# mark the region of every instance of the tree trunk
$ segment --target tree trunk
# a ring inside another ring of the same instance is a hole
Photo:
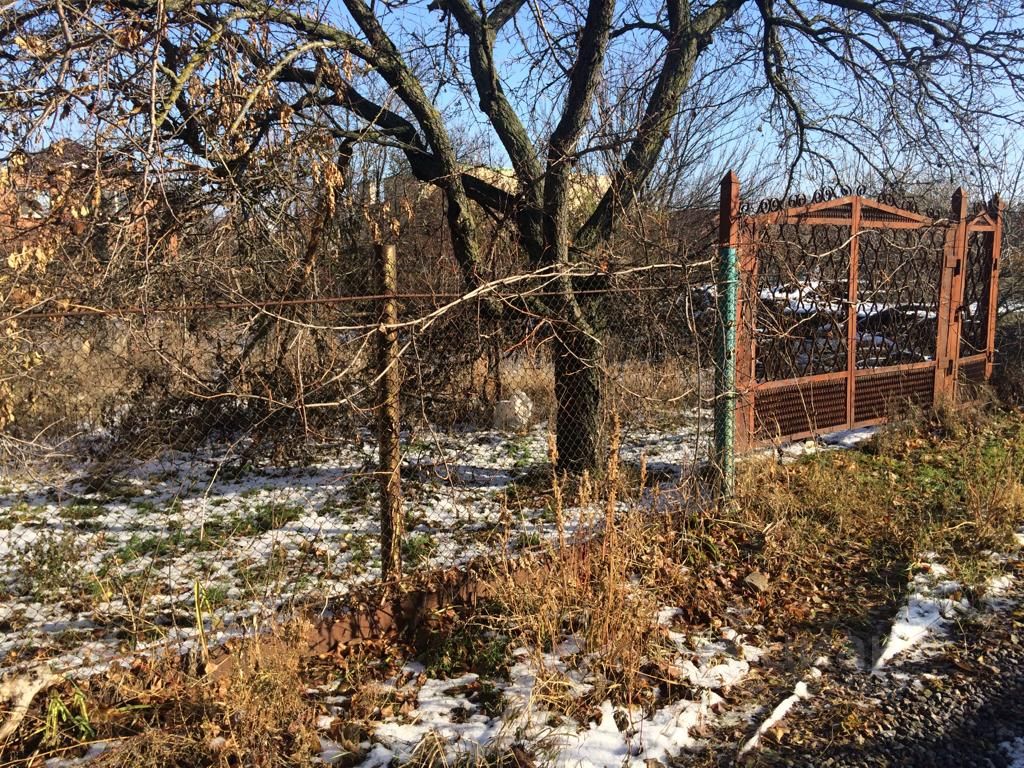
[[[554,353],[556,412],[556,442],[558,454],[558,469],[574,473],[598,468],[600,461],[601,435],[600,422],[601,388],[599,363],[600,343],[588,334],[574,328],[560,331],[555,341]]]

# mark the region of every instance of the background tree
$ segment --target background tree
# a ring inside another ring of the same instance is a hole
[[[546,275],[545,290],[528,308],[550,323],[554,339],[558,454],[565,469],[594,467],[600,457],[600,302],[584,300],[579,291],[617,261],[608,246],[636,208],[674,171],[666,153],[701,126],[706,147],[749,147],[748,168],[781,163],[791,175],[832,173],[836,158],[858,158],[881,175],[908,166],[930,166],[955,175],[988,162],[991,147],[1019,125],[1024,74],[1024,39],[1017,2],[799,0],[591,0],[585,3],[448,0],[421,2],[341,0],[326,4],[259,0],[127,0],[22,0],[4,10],[0,27],[3,145],[9,152],[37,150],[64,135],[91,149],[92,169],[81,169],[97,208],[104,208],[104,176],[132,167],[132,191],[119,197],[120,208],[148,215],[161,208],[170,227],[184,203],[238,219],[239,240],[279,238],[281,215],[307,199],[312,221],[332,215],[359,144],[373,144],[401,154],[415,178],[439,188],[455,260],[465,288],[475,288],[493,276],[484,257],[482,232],[499,222],[513,233],[521,268]],[[316,246],[294,255],[295,266],[272,288],[285,296],[306,291]],[[513,183],[503,183],[471,166],[482,161],[511,166]],[[150,238],[146,259],[160,260],[163,248]],[[593,195],[578,195],[580,179],[594,180]],[[317,184],[302,181],[304,168],[313,168]]]

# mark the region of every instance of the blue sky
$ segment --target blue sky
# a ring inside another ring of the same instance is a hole
[[[705,105],[688,119],[713,124],[713,135],[707,137],[709,163],[738,152],[740,176],[755,178],[774,167],[780,174],[793,154],[781,146],[777,120],[769,119],[767,98],[745,92],[763,76],[759,60],[752,57],[723,61],[731,52],[718,43],[708,53],[698,72],[698,87],[711,71],[727,63],[731,69],[715,74],[714,81],[726,97],[715,109]],[[1021,162],[1021,136],[1015,128],[988,120],[985,134],[964,137],[954,148],[963,152],[964,162],[950,163],[945,153],[935,153],[934,158],[915,158],[916,171],[931,181],[965,184],[988,196],[997,186],[1004,188]],[[518,111],[530,121],[531,134],[541,140],[547,133],[543,120],[557,113],[563,93],[561,89],[542,90],[519,58],[524,52],[512,33],[500,38],[496,53],[501,77]],[[858,118],[858,97],[849,91],[849,79],[842,79],[818,56],[800,86],[808,103],[817,103],[823,116],[831,110]],[[453,116],[453,124],[484,139],[485,147],[479,161],[507,167],[509,160],[472,100],[450,85],[440,91],[439,103]],[[387,20],[390,32],[398,39],[436,39],[443,30],[440,12],[427,12],[425,2],[404,5]],[[814,146],[844,171],[843,181],[875,180],[863,161],[855,159],[853,151],[839,142],[819,138]],[[623,55],[625,63],[634,60],[641,69],[660,53],[660,42],[648,32],[616,40],[611,56]],[[722,36],[731,48],[748,44],[758,30],[753,12],[745,11]],[[891,154],[897,164],[907,155],[885,145],[885,125],[875,125],[882,140],[874,143],[866,137],[859,147],[880,164],[892,164],[882,156]],[[996,84],[984,102],[1020,115],[1023,107],[1009,86]],[[807,163],[797,171],[795,183],[805,190],[822,181],[835,181],[835,172]],[[619,5],[653,19],[657,3],[643,1]],[[553,28],[573,13],[562,3],[545,20]],[[536,34],[529,5],[520,11],[521,26]],[[946,87],[959,87],[963,84],[954,72],[937,72],[937,78],[945,78]],[[1001,155],[1005,160],[1003,172],[978,170]],[[940,123],[929,133],[941,142],[945,127]],[[972,154],[977,155],[974,167],[969,161]],[[343,19],[344,14],[333,8],[336,16]]]

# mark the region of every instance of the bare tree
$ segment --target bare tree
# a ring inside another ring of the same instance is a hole
[[[566,469],[590,468],[598,462],[601,340],[594,317],[601,304],[581,301],[578,288],[615,257],[606,246],[658,178],[665,178],[666,144],[686,145],[685,132],[705,123],[724,147],[748,142],[751,167],[782,162],[793,175],[856,156],[879,171],[901,163],[977,164],[998,132],[1019,124],[1024,83],[1024,38],[1015,1],[779,0],[591,0],[587,2],[434,0],[429,4],[388,0],[347,0],[321,5],[293,0],[126,0],[21,0],[3,12],[0,37],[4,147],[30,151],[64,134],[96,147],[97,168],[109,168],[112,156],[127,159],[139,170],[139,195],[158,197],[188,178],[194,194],[240,205],[258,197],[264,205],[288,206],[288,197],[269,194],[295,146],[318,146],[336,161],[327,179],[331,196],[355,144],[372,143],[401,153],[415,178],[441,189],[455,259],[467,288],[487,280],[480,253],[482,221],[508,222],[527,268],[547,273],[550,289],[530,306],[554,328],[558,457]],[[493,139],[492,156],[511,165],[515,184],[503,184],[475,171],[453,136],[471,133]],[[601,179],[590,199],[574,193],[581,178]],[[703,99],[686,99],[700,87]]]

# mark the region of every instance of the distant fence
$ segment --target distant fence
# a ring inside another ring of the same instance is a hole
[[[955,193],[949,213],[919,211],[855,194],[786,208],[779,201],[761,205],[757,214],[736,216],[728,246],[737,249],[740,273],[737,317],[736,428],[739,449],[766,442],[795,440],[820,433],[882,423],[895,408],[912,404],[926,408],[944,398],[954,398],[992,376],[1003,208],[998,199],[969,213],[965,191]]]

